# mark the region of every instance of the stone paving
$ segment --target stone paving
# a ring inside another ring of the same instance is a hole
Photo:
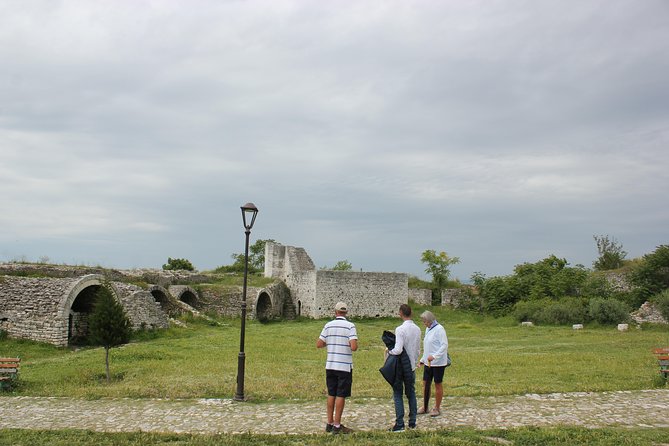
[[[50,397],[0,397],[0,428],[43,429],[85,429],[110,432],[133,431],[186,433],[285,433],[290,434],[323,432],[325,423],[325,401],[272,403],[236,402],[223,399],[177,400],[151,399],[116,399],[84,400]],[[669,389],[588,393],[532,394],[516,396],[488,397],[449,397],[444,399],[441,416],[433,418],[426,415],[418,416],[418,430],[429,430],[467,426],[478,428],[505,428],[526,426],[573,425],[589,427],[620,426],[627,427],[669,428]],[[360,399],[352,398],[347,401],[343,423],[356,430],[366,431],[384,429],[392,425],[394,418],[392,399]]]

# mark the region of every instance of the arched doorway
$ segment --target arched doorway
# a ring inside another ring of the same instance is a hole
[[[261,292],[258,297],[256,304],[256,318],[261,322],[266,322],[270,320],[272,316],[272,303],[269,294],[265,292]]]
[[[156,302],[158,302],[165,313],[169,313],[170,305],[169,298],[165,289],[161,287],[157,286],[150,287],[150,292]]]
[[[90,274],[74,280],[64,293],[59,304],[58,323],[61,328],[57,345],[80,345],[88,343],[89,330],[88,329],[88,319],[93,309],[97,292],[106,281],[104,276],[97,274]],[[121,294],[114,284],[110,282],[110,289],[116,301],[123,305],[120,296]]]
[[[185,290],[179,297],[180,300],[185,303],[194,308],[197,308],[198,302],[196,294],[189,290]]]
[[[96,295],[102,285],[88,285],[76,295],[70,308],[68,320],[68,345],[87,345],[89,334],[88,323],[89,315],[92,313],[96,298]]]
[[[168,288],[169,293],[177,300],[186,304],[191,307],[196,309],[200,309],[201,305],[199,299],[198,292],[193,288],[189,286],[181,285],[173,285]]]

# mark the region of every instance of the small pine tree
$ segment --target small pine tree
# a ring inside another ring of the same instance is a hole
[[[89,317],[89,330],[92,342],[96,344],[101,345],[105,348],[105,354],[106,374],[107,384],[111,381],[109,362],[109,352],[112,347],[115,347],[129,342],[132,330],[130,321],[120,303],[115,299],[109,283],[104,283],[97,292],[95,298],[95,304],[92,312]]]

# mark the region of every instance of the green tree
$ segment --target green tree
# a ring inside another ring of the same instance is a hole
[[[600,271],[617,269],[623,266],[623,262],[627,254],[623,249],[622,245],[613,237],[609,238],[608,234],[607,235],[593,236],[593,237],[596,242],[599,257],[593,264],[594,269]]]
[[[449,257],[446,252],[442,251],[438,253],[434,250],[427,250],[422,253],[421,262],[427,265],[425,271],[426,273],[431,275],[433,284],[437,290],[444,289],[450,276],[450,267],[460,262],[458,257]]]
[[[249,258],[248,269],[249,273],[256,273],[264,271],[265,253],[265,246],[267,242],[275,242],[274,239],[259,239],[249,246]],[[217,272],[240,273],[244,273],[245,261],[245,253],[232,253],[233,264],[222,266],[216,269]]]
[[[567,296],[575,296],[579,294],[579,289],[588,276],[587,270],[581,265],[570,267],[566,259],[552,255],[536,263],[526,263],[518,265],[514,268],[521,299],[541,299],[546,298],[557,299]]]
[[[103,346],[105,350],[106,375],[107,383],[111,381],[109,362],[109,352],[111,348],[124,344],[129,342],[132,330],[130,321],[120,303],[115,299],[114,294],[109,283],[104,283],[97,291],[95,297],[95,302],[93,310],[89,317],[89,330],[92,343]]]
[[[479,291],[484,311],[497,315],[508,314],[517,302],[524,301],[549,301],[554,302],[567,296],[576,297],[580,296],[584,284],[587,280],[589,275],[587,270],[581,264],[570,268],[566,260],[552,255],[536,263],[525,263],[518,265],[514,268],[514,274],[509,276],[488,278],[477,272],[471,279]],[[560,311],[557,306],[553,308]],[[526,306],[522,308],[530,308]]]
[[[352,269],[352,264],[347,260],[340,260],[334,265],[332,269],[338,271],[351,271]]]
[[[344,271],[351,271],[353,268],[351,263],[347,260],[340,260],[331,268],[330,268],[326,266],[321,268],[321,269],[325,270]]]
[[[165,263],[162,267],[163,270],[181,270],[194,271],[195,269],[193,265],[190,261],[186,259],[172,258],[168,257],[167,265]]]
[[[633,284],[639,287],[639,292],[646,298],[659,293],[669,288],[669,245],[659,245],[653,253],[644,255],[641,261],[636,268],[632,271],[631,278]]]

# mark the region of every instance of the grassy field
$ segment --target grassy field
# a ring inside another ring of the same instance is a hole
[[[438,308],[434,311],[447,330],[454,365],[448,369],[445,384],[445,395],[463,396],[642,389],[666,385],[658,378],[656,359],[651,353],[651,348],[669,345],[669,328],[657,327],[619,332],[613,327],[588,327],[580,332],[567,327],[521,327],[509,319],[494,319]],[[108,386],[104,381],[104,352],[102,348],[62,349],[32,342],[5,339],[0,341],[0,356],[18,356],[22,358],[20,386],[11,393],[15,395],[68,396],[87,398],[113,397],[230,398],[234,396],[239,346],[239,320],[220,320],[214,323],[190,319],[186,328],[175,327],[161,332],[142,334],[132,343],[112,351],[111,367],[113,382]],[[315,349],[315,341],[325,321],[300,320],[263,324],[252,321],[247,324],[246,341],[246,394],[255,402],[295,399],[308,400],[325,396],[324,369],[325,351]],[[355,357],[353,397],[387,397],[389,389],[377,370],[382,364],[384,346],[380,339],[383,329],[394,329],[400,321],[392,319],[355,320],[360,338],[360,348]],[[415,308],[417,315],[423,308]]]
[[[328,445],[354,444],[358,446],[369,446],[388,445],[399,446],[434,445],[457,446],[492,445],[499,444],[557,446],[571,445],[612,446],[624,445],[633,446],[644,446],[669,444],[669,429],[592,429],[565,427],[558,428],[528,428],[479,431],[471,429],[458,429],[430,432],[406,432],[401,434],[374,432],[376,433],[357,433],[350,436],[315,435],[217,435],[213,436],[203,435],[133,433],[97,433],[85,431],[42,431],[8,430],[0,431],[0,445],[25,446],[144,446],[160,445],[181,446],[239,446],[251,444],[256,445],[290,446],[305,445],[323,446]]]

